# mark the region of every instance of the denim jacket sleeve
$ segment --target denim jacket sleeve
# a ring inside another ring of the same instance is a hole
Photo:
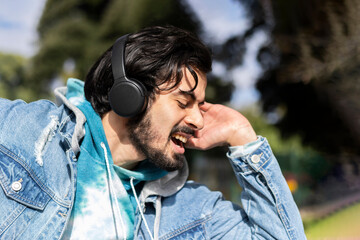
[[[243,147],[231,147],[228,156],[236,176],[243,190],[241,197],[242,207],[232,206],[226,206],[232,203],[225,201],[218,201],[215,205],[212,221],[213,238],[234,239],[306,239],[304,232],[300,214],[274,155],[266,139],[260,136],[257,141],[244,149],[239,149]]]

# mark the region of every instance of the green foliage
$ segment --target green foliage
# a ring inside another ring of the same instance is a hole
[[[25,59],[22,57],[17,55],[7,54],[0,53],[0,74],[1,82],[4,84],[8,85],[15,84],[20,81],[20,74],[21,76],[23,65],[24,67]]]
[[[33,100],[35,96],[31,88],[28,88],[22,85],[26,79],[25,74],[28,60],[21,56],[17,55],[0,53],[0,97],[5,98],[11,99],[15,99],[20,98],[27,101]]]
[[[359,79],[360,75],[359,67],[360,63],[359,53],[360,33],[359,27],[360,19],[358,12],[360,8],[360,2],[355,0],[338,1],[334,0],[304,0],[300,1],[274,0],[269,3],[266,15],[274,17],[269,21],[262,21],[271,31],[273,43],[264,48],[259,56],[260,61],[270,70],[265,75],[257,84],[257,88],[261,93],[264,110],[270,112],[282,105],[286,106],[286,111],[278,126],[282,132],[291,135],[301,134],[303,142],[319,149],[335,155],[350,154],[355,158],[359,155],[360,137],[360,103],[359,99],[360,89]]]
[[[206,90],[206,101],[213,103],[225,103],[229,102],[231,98],[232,92],[234,90],[234,86],[232,82],[226,81],[220,78],[213,76],[209,76],[208,78],[208,82]]]
[[[48,92],[49,86],[54,78],[62,77],[70,75],[82,79],[84,79],[88,70],[98,57],[120,36],[126,33],[133,32],[150,25],[163,25],[170,24],[196,32],[200,31],[201,27],[198,21],[191,11],[186,2],[181,0],[172,1],[150,0],[109,0],[105,1],[95,0],[64,0],[60,1],[48,0],[38,26],[39,37],[39,51],[32,60],[33,67],[31,69],[29,76],[29,82],[38,86],[36,89],[39,94]],[[74,61],[75,69],[70,73],[65,73],[64,63],[69,60]]]

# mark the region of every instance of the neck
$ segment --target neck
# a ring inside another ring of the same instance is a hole
[[[129,137],[128,133],[126,129],[126,125],[127,119],[119,116],[112,111],[111,111],[103,115],[102,122],[104,130],[109,146],[112,156],[114,164],[121,167],[128,169],[132,169],[141,161],[145,159],[145,156],[136,149],[132,144]]]

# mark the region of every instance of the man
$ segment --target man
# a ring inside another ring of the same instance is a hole
[[[305,239],[300,215],[276,161],[265,138],[256,135],[250,123],[240,113],[225,106],[207,103],[205,99],[206,75],[211,69],[211,57],[206,47],[193,35],[183,30],[172,27],[151,27],[121,38],[96,62],[89,72],[85,82],[70,78],[66,87],[55,90],[60,106],[47,101],[39,101],[27,104],[21,101],[0,100],[0,181],[2,189],[0,193],[0,239],[258,239]],[[243,190],[242,199],[243,208],[222,199],[221,195],[193,182],[186,182],[188,170],[184,154],[186,148],[207,149],[228,144],[229,150],[227,155]]]

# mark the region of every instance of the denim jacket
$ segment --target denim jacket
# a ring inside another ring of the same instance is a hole
[[[67,88],[62,88],[55,91],[60,105],[44,100],[27,104],[21,100],[12,101],[1,99],[0,104],[0,239],[61,239],[70,216],[75,196],[76,176],[76,163],[80,142],[85,133],[83,126],[86,119],[82,113],[64,97]],[[306,239],[298,210],[275,158],[265,138],[260,138],[259,147],[247,154],[239,154],[238,148],[233,148],[228,152],[228,157],[243,191],[241,199],[242,207],[223,199],[221,193],[211,191],[204,186],[188,180],[188,167],[172,172],[160,179],[146,183],[139,197],[140,206],[136,210],[134,232],[135,239]]]

